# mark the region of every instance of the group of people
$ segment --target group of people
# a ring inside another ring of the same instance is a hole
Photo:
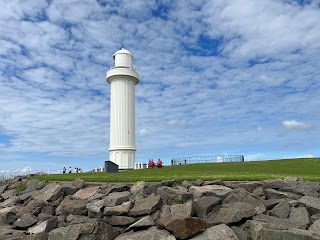
[[[82,172],[81,168],[75,167],[74,172],[77,173],[82,173]],[[66,167],[63,167],[63,174],[67,173],[66,172]],[[72,169],[70,166],[69,169],[68,173],[72,173]]]
[[[156,165],[155,164],[154,160],[153,159],[149,159],[148,167],[150,168],[159,167],[157,168],[162,168],[163,166],[163,164],[161,160],[159,158]]]

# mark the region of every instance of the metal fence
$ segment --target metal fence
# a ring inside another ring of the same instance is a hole
[[[244,162],[244,156],[242,155],[216,155],[214,156],[199,156],[185,157],[175,158],[171,160],[171,165],[194,164],[205,163],[210,163],[229,162]]]

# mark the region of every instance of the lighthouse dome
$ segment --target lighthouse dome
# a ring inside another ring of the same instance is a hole
[[[113,56],[114,62],[114,67],[117,68],[117,67],[124,68],[129,68],[133,69],[133,58],[131,53],[127,50],[123,48],[122,49],[115,52]]]

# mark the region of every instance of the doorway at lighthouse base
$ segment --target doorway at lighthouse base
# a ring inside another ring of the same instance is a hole
[[[119,170],[124,169],[134,169],[134,163],[135,155],[135,151],[129,150],[117,150],[115,151],[110,151],[110,161],[114,162],[115,163],[119,166]]]

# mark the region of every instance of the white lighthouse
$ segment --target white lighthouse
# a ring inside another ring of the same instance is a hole
[[[139,76],[134,67],[133,62],[133,57],[129,51],[122,48],[122,49],[114,53],[113,57],[114,63],[110,70],[107,73],[107,82],[111,85],[110,108],[110,137],[109,160],[115,163],[119,166],[119,169],[134,169],[136,148],[135,143],[135,85],[139,83]]]

